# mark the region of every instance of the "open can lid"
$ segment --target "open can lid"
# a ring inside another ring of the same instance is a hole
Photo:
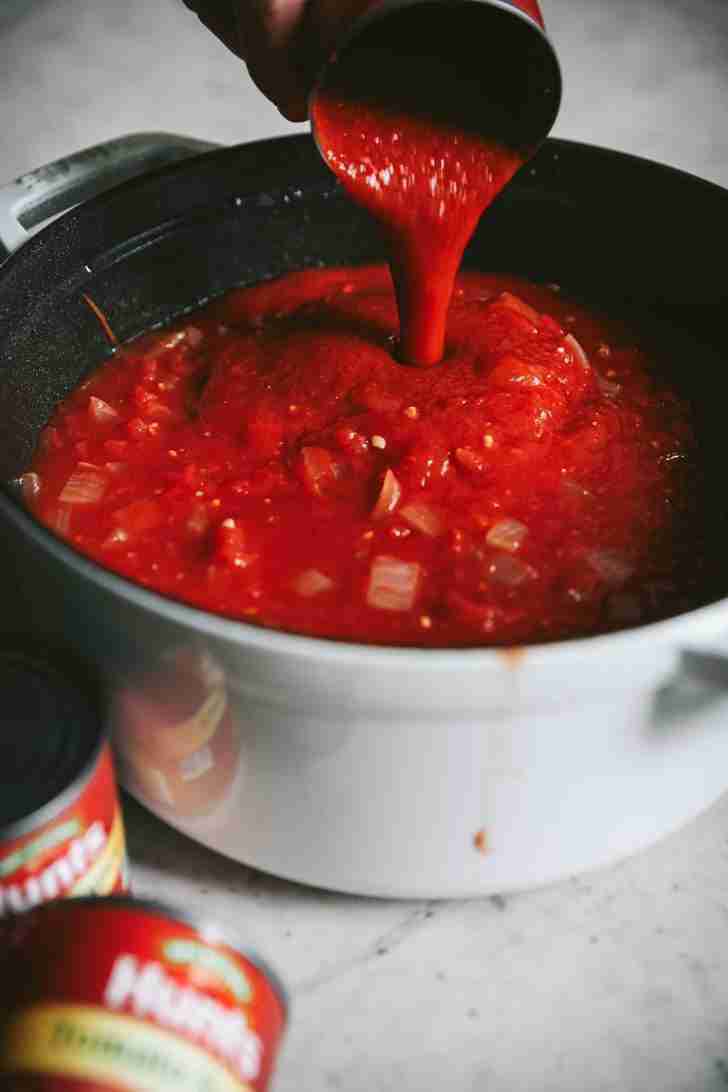
[[[95,767],[99,751],[106,740],[92,686],[85,690],[72,678],[33,653],[0,649],[0,838],[16,837],[39,827],[72,802]]]

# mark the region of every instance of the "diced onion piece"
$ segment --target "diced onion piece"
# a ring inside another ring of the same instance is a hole
[[[50,526],[60,534],[65,535],[69,534],[70,528],[71,514],[72,510],[70,506],[58,504],[54,509],[49,512],[47,516]]]
[[[633,575],[634,567],[621,555],[614,551],[606,549],[596,549],[588,552],[586,556],[588,563],[597,574],[608,584],[618,586],[626,582]]]
[[[509,309],[522,315],[527,318],[537,326],[539,326],[541,317],[538,312],[524,301],[509,292],[502,292],[498,298],[498,302],[505,306]]]
[[[380,520],[384,518],[395,510],[400,500],[402,490],[398,479],[391,469],[387,469],[383,479],[378,499],[372,513],[372,518],[376,520]]]
[[[334,587],[334,582],[328,577],[317,569],[307,569],[299,574],[294,584],[294,588],[297,593],[303,597],[310,598],[318,595],[329,590]]]
[[[437,537],[443,534],[445,528],[443,519],[440,513],[425,501],[412,501],[400,510],[400,517],[413,528],[430,537]]]
[[[187,341],[191,348],[197,348],[203,340],[204,336],[203,332],[199,328],[192,326],[186,328],[186,335]]]
[[[119,415],[115,409],[103,400],[95,396],[91,396],[89,400],[89,415],[97,424],[107,424],[118,420]]]
[[[563,343],[575,360],[578,363],[586,370],[590,370],[590,363],[586,353],[582,346],[572,334],[568,334],[565,338]]]
[[[105,473],[97,466],[84,462],[79,462],[67,481],[59,496],[59,500],[62,504],[77,505],[89,505],[97,503],[104,495],[107,485],[107,479]]]
[[[301,451],[301,464],[304,483],[312,494],[319,497],[326,496],[330,489],[335,483],[339,476],[339,467],[328,450],[320,447],[304,447]]]
[[[215,555],[216,559],[223,562],[229,566],[239,568],[246,568],[254,559],[247,549],[247,538],[244,527],[231,518],[226,518],[218,527],[216,532]]]
[[[406,562],[390,556],[380,555],[372,561],[366,599],[369,606],[379,609],[394,612],[403,612],[412,609],[416,599],[421,570],[419,564]]]
[[[163,522],[163,513],[159,504],[152,500],[137,500],[114,512],[114,518],[117,528],[130,536],[136,536],[155,529]]]
[[[515,519],[505,518],[495,523],[490,529],[486,537],[486,542],[492,547],[513,553],[519,550],[528,534],[528,529],[526,525]]]
[[[389,414],[397,413],[402,405],[402,399],[383,390],[372,384],[364,387],[356,392],[356,402],[373,412]]]
[[[25,472],[20,479],[21,489],[24,500],[28,503],[39,495],[41,488],[41,480],[39,475],[34,472]]]
[[[503,553],[495,557],[489,564],[487,570],[488,576],[497,583],[510,587],[518,587],[527,580],[532,579],[537,575],[535,570],[521,559],[509,554]]]

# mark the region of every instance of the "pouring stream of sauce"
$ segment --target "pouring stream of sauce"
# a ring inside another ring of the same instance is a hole
[[[447,316],[455,278],[466,246],[482,214],[536,149],[536,143],[524,138],[522,100],[529,90],[519,87],[518,66],[505,54],[495,60],[471,32],[468,42],[434,57],[432,43],[443,26],[437,11],[425,11],[418,25],[419,39],[413,41],[389,19],[369,30],[366,45],[356,48],[336,65],[311,100],[311,120],[322,155],[354,200],[371,212],[385,235],[400,314],[400,358],[422,367],[438,363],[445,353]]]

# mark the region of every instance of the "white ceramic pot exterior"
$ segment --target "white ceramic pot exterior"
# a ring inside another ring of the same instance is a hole
[[[196,839],[258,868],[303,882],[361,894],[404,897],[470,896],[527,888],[602,865],[646,846],[708,806],[728,785],[728,735],[723,726],[728,690],[679,680],[677,648],[714,632],[718,618],[714,608],[688,618],[631,633],[508,654],[493,652],[442,653],[359,649],[248,629],[235,666],[226,668],[224,686],[237,742],[237,770],[231,784],[206,816],[179,815],[172,800],[163,801],[131,757],[122,770],[127,784],[147,806]],[[214,640],[205,643],[206,653],[220,666],[230,652]],[[123,716],[116,721],[120,755],[130,754]]]

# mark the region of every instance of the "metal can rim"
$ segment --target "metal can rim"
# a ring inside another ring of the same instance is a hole
[[[50,822],[70,806],[79,798],[94,776],[106,746],[110,744],[110,730],[99,714],[95,718],[97,731],[95,743],[88,757],[75,778],[62,790],[31,813],[10,823],[0,827],[0,843],[29,834]],[[51,663],[28,655],[26,659],[30,665],[43,668],[46,672],[59,678],[83,696],[83,692],[73,680],[57,669]],[[98,710],[94,709],[94,713],[98,714]]]
[[[326,71],[336,56],[350,45],[359,33],[372,23],[384,18],[396,11],[411,6],[416,3],[431,4],[452,2],[452,0],[381,0],[381,2],[365,10],[355,21],[335,47],[332,53],[323,63],[317,73],[309,94],[308,103],[308,114],[310,118],[312,101],[322,82]],[[544,140],[553,127],[559,112],[563,95],[563,73],[556,48],[546,27],[528,12],[519,6],[516,0],[470,0],[474,3],[486,2],[488,6],[501,10],[518,18],[539,34],[547,47],[554,65],[554,69],[557,81],[556,93],[554,97],[553,116],[548,130],[544,135]],[[315,127],[312,123],[312,136],[318,147]]]

